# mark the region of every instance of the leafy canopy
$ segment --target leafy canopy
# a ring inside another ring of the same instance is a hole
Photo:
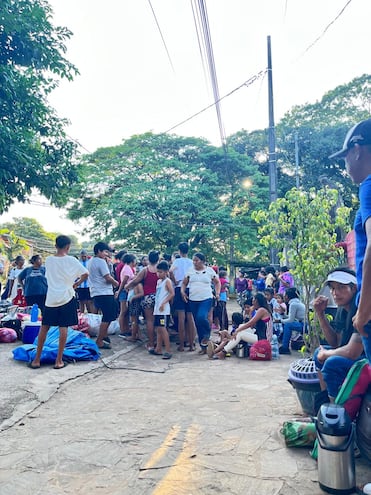
[[[47,101],[47,96],[56,86],[58,78],[64,77],[71,80],[78,70],[63,57],[66,50],[65,42],[71,35],[70,31],[62,27],[54,27],[51,22],[52,10],[45,0],[3,0],[0,4],[0,155],[1,159],[0,180],[0,213],[7,209],[16,199],[23,201],[34,186],[55,204],[60,205],[65,203],[65,188],[70,186],[76,179],[75,167],[72,160],[75,150],[75,144],[66,138],[64,129],[66,121],[58,117]]]
[[[116,147],[100,149],[93,154],[85,157],[79,168],[80,182],[73,191],[74,201],[69,211],[69,217],[76,220],[86,216],[90,219],[88,231],[93,237],[124,241],[128,247],[146,251],[154,247],[173,251],[181,240],[188,240],[193,248],[201,249],[208,254],[226,260],[226,247],[233,236],[239,250],[238,240],[246,239],[247,246],[254,239],[252,223],[249,217],[252,208],[264,206],[267,186],[266,178],[261,176],[257,168],[245,157],[233,152],[224,154],[223,150],[212,146],[202,139],[148,133],[132,137]],[[251,187],[244,189],[244,182],[248,180]]]

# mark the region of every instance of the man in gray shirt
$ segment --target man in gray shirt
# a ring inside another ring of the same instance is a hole
[[[99,348],[104,349],[110,349],[111,347],[107,339],[109,323],[117,318],[117,305],[114,296],[113,287],[118,287],[119,284],[111,275],[106,259],[110,251],[109,246],[103,242],[98,242],[94,247],[94,257],[90,259],[88,264],[90,293],[93,299],[94,305],[102,314],[102,321],[100,325],[98,336],[96,342]]]

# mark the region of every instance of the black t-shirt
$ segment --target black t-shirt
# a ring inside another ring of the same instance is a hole
[[[336,333],[342,333],[341,341],[340,346],[346,345],[349,341],[353,333],[357,333],[357,330],[353,326],[352,320],[357,310],[355,303],[355,295],[352,300],[351,305],[349,311],[345,310],[345,308],[338,308],[335,317],[333,327]]]

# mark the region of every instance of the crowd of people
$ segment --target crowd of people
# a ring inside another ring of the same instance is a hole
[[[287,345],[293,329],[300,330],[304,317],[297,309],[302,303],[291,295],[293,278],[287,267],[282,267],[276,275],[272,267],[261,268],[256,280],[252,281],[241,272],[234,282],[236,293],[243,298],[240,315],[233,314],[231,327],[227,311],[227,302],[230,289],[230,282],[225,267],[208,265],[204,254],[199,252],[188,258],[189,245],[185,241],[179,244],[178,251],[171,256],[160,256],[159,251],[152,251],[138,259],[135,255],[123,250],[115,254],[105,242],[99,242],[94,245],[94,252],[91,257],[86,250],[82,250],[78,259],[69,255],[71,240],[66,236],[57,236],[55,256],[48,257],[44,265],[40,255],[32,256],[29,266],[25,266],[25,259],[18,255],[9,274],[8,296],[11,300],[21,293],[25,304],[31,306],[36,303],[42,312],[42,324],[39,336],[37,354],[30,366],[34,369],[40,367],[40,358],[44,341],[50,326],[59,326],[61,330],[60,350],[55,365],[58,369],[63,367],[63,352],[68,326],[77,325],[77,312],[101,313],[101,321],[95,343],[101,349],[111,349],[111,344],[108,330],[109,324],[117,319],[120,330],[119,336],[129,341],[142,341],[141,323],[145,322],[147,337],[147,349],[150,354],[160,355],[165,359],[172,358],[169,331],[176,333],[179,352],[195,350],[195,343],[199,342],[199,355],[207,354],[214,359],[222,359],[232,351],[241,340],[250,343],[263,339],[271,339],[273,332],[283,338],[282,353],[290,352]],[[220,336],[220,345],[210,354],[210,336],[212,331]],[[288,287],[285,295],[289,312],[280,292]]]

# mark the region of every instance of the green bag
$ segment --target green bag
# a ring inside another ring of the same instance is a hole
[[[313,447],[316,437],[316,428],[314,422],[287,421],[283,423],[283,426],[280,432],[284,437],[285,441],[287,447]]]

